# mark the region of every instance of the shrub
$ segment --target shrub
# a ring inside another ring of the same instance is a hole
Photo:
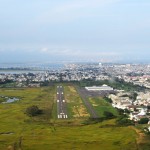
[[[110,112],[106,111],[103,112],[105,113],[103,113],[106,119],[110,119],[115,118],[114,114]]]
[[[38,116],[36,115],[42,114],[42,110],[39,109],[38,106],[34,105],[29,107],[26,109],[26,114],[31,117],[34,116]]]
[[[128,119],[126,115],[122,116],[120,116],[116,121],[117,125],[125,126],[134,125],[134,122],[133,121]]]
[[[112,100],[110,98],[106,97],[104,97],[104,100],[108,102],[108,103],[112,103]]]
[[[139,122],[137,123],[142,124],[147,124],[149,120],[148,118],[141,118]]]

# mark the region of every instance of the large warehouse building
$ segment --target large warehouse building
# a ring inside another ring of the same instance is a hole
[[[105,85],[99,86],[95,86],[89,87],[85,87],[86,90],[91,91],[113,91],[113,88],[104,84]]]

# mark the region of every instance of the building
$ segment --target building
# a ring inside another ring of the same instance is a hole
[[[86,90],[91,91],[113,91],[113,88],[104,84],[105,85],[99,86],[95,86],[89,87],[85,87]]]

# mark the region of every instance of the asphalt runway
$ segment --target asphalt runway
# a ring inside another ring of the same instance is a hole
[[[64,119],[68,118],[67,111],[66,101],[64,97],[64,90],[62,86],[57,86],[57,97],[56,95],[57,99],[57,118],[60,119]]]
[[[90,117],[93,118],[99,118],[99,117],[95,110],[91,104],[88,100],[88,96],[90,95],[86,95],[85,90],[83,89],[77,89],[78,92],[82,98],[82,99],[90,114]]]
[[[84,88],[77,88],[78,93],[79,93],[82,98],[83,101],[85,105],[89,111],[91,119],[92,118],[99,118],[100,117],[96,112],[94,108],[90,102],[89,102],[88,98],[91,97],[96,97],[100,96],[103,97],[109,95],[111,93],[116,93],[113,91],[88,91]]]
[[[114,94],[117,92],[113,91],[89,91],[84,88],[79,88],[79,90],[82,94],[83,95],[87,97],[100,97],[98,96],[103,97],[108,96],[110,94]]]

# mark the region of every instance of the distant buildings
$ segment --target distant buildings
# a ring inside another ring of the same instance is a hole
[[[142,118],[149,118],[150,120],[150,109],[148,109],[148,106],[150,106],[149,91],[148,91],[144,93],[142,92],[137,92],[138,96],[137,96],[136,100],[132,99],[130,95],[132,93],[128,92],[129,93],[122,92],[118,92],[118,93],[114,95],[115,94],[111,94],[110,93],[109,98],[111,98],[112,102],[112,106],[116,108],[123,109],[125,110],[126,108],[129,112],[129,119],[131,120],[138,121]]]
[[[4,70],[0,69],[0,83],[4,83],[8,81],[16,82],[18,87],[23,86],[24,82],[31,83],[37,83],[55,81],[78,81],[87,80],[102,81],[109,80],[113,82],[117,79],[122,80],[126,82],[131,83],[135,85],[139,85],[142,87],[140,88],[146,87],[150,89],[150,65],[134,64],[111,64],[91,63],[84,64],[80,63],[75,63],[77,64],[71,64],[65,65],[65,68],[61,69],[52,70],[54,69],[49,70],[41,71],[38,72],[33,70],[29,68],[30,69],[25,71],[24,68],[18,68],[19,70],[15,73],[14,67],[13,70],[13,74],[9,68],[5,68]],[[105,91],[106,90],[110,91],[114,90],[110,87],[106,86],[101,86],[103,87],[87,87],[87,90]],[[136,103],[139,103],[139,100],[137,99]],[[23,73],[22,71],[21,69],[23,69]]]

